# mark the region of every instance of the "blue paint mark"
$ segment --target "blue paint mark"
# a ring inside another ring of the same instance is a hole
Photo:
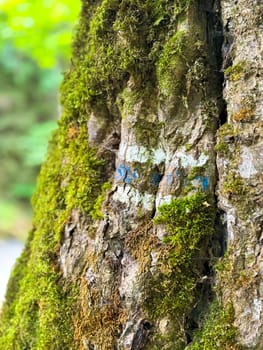
[[[180,176],[180,172],[177,168],[176,172],[176,176],[179,177]]]
[[[203,177],[202,180],[202,187],[205,192],[208,188],[209,182],[209,181],[208,177]]]
[[[198,176],[197,177],[196,175],[195,180],[200,181],[202,185],[202,189],[205,191],[207,190],[209,185],[209,181],[208,177]]]
[[[123,181],[125,178],[127,173],[127,169],[124,164],[123,165],[122,162],[117,170],[116,176],[115,177],[117,181]]]
[[[115,180],[118,181],[124,182],[128,184],[129,184],[133,183],[131,182],[138,179],[139,177],[138,169],[136,168],[132,171],[130,167],[131,166],[125,165],[122,163],[121,163],[116,171],[115,176]]]
[[[132,180],[132,179],[129,175],[125,177],[124,182],[128,184],[131,184]]]
[[[132,178],[135,180],[137,180],[139,177],[138,169],[136,167],[132,173]]]

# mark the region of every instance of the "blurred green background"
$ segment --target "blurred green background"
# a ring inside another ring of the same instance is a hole
[[[0,237],[13,237],[24,239],[30,227],[32,215],[30,203],[30,198],[35,188],[37,174],[46,151],[48,140],[52,131],[56,126],[56,121],[59,115],[58,96],[58,87],[63,76],[62,72],[66,70],[70,55],[70,44],[73,30],[80,8],[80,1],[34,0],[29,1],[15,0],[0,0],[0,48],[1,52],[0,61],[0,181]]]

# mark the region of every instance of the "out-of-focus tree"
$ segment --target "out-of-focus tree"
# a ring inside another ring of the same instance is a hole
[[[46,67],[54,66],[59,62],[68,60],[70,53],[70,45],[72,29],[72,24],[76,21],[77,15],[80,10],[80,1],[62,0],[36,0],[32,1],[16,0],[0,0],[0,32],[2,40],[0,46],[4,45],[7,40],[12,42],[15,46],[37,60],[41,66]]]

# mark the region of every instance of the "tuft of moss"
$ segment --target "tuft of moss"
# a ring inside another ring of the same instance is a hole
[[[198,176],[203,176],[205,172],[205,167],[203,166],[196,166],[192,167],[192,168],[189,173],[188,178],[190,181],[195,179]]]
[[[214,150],[217,152],[222,155],[227,155],[229,152],[229,147],[227,143],[223,142],[219,142],[215,145]]]
[[[238,344],[236,340],[237,332],[235,327],[233,323],[235,318],[234,317],[234,310],[232,305],[230,302],[225,308],[216,300],[210,305],[210,309],[207,317],[204,321],[203,329],[195,334],[194,340],[191,345],[186,347],[187,350],[239,350],[242,348]]]
[[[81,285],[81,290],[77,305],[78,313],[74,319],[75,329],[74,338],[78,350],[86,350],[87,348],[93,348],[93,344],[96,344],[100,350],[111,350],[115,348],[116,344],[116,337],[121,335],[122,326],[127,320],[127,314],[122,308],[119,293],[117,287],[113,288],[111,296],[108,298],[106,303],[101,303],[102,297],[98,288],[89,288],[83,278]]]
[[[189,35],[182,31],[177,31],[177,26],[179,22],[186,14],[193,2],[192,0],[180,0],[175,4],[165,0],[148,1],[136,0],[130,1],[104,0],[97,4],[83,4],[81,19],[77,29],[77,37],[75,41],[71,69],[65,74],[65,78],[61,88],[61,104],[73,114],[79,111],[83,113],[91,109],[94,105],[103,106],[103,100],[115,99],[117,95],[125,88],[128,80],[132,79],[135,89],[135,93],[131,92],[131,99],[143,94],[149,80],[152,87],[160,85],[162,93],[169,94],[176,92],[176,96],[181,93],[175,86],[175,81],[181,81],[182,75],[187,72],[187,66],[191,66],[194,57],[199,53],[195,50],[191,50],[198,38],[191,39],[194,32]],[[134,104],[126,101],[126,108],[132,109]],[[76,87],[75,81],[79,81]],[[178,80],[174,77],[176,73]]]
[[[169,316],[173,324],[173,331],[167,336],[166,343],[172,342],[171,349],[183,349],[186,343],[186,336],[185,332],[188,327],[187,321],[191,311],[198,303],[199,294],[198,285],[203,274],[204,262],[207,258],[207,250],[208,242],[214,231],[215,210],[213,204],[206,194],[199,192],[190,196],[172,200],[170,204],[165,204],[158,209],[159,214],[154,220],[154,225],[165,225],[168,234],[163,238],[163,245],[161,251],[159,271],[150,282],[151,290],[146,300],[146,309],[152,319],[158,319]],[[152,341],[157,342],[158,334]],[[161,345],[163,340],[159,340]]]
[[[201,54],[203,47],[196,45],[196,43],[201,43],[199,31],[191,22],[191,30],[187,29],[188,30],[183,29],[175,32],[165,43],[157,65],[157,78],[161,94],[165,97],[169,97],[178,98],[190,92],[190,88],[198,81],[199,89],[202,85],[202,83],[205,79],[206,73],[203,60],[195,58],[202,55]],[[186,76],[187,81],[183,80]]]
[[[187,51],[187,46],[189,39],[188,34],[182,30],[177,32],[165,43],[163,52],[158,62],[157,75],[159,82],[162,91],[165,95],[172,90],[173,94],[176,90],[177,93],[182,87],[182,78],[186,72],[185,62],[186,60],[184,56]],[[175,94],[178,95],[178,93]]]
[[[103,219],[102,206],[103,203],[106,198],[107,192],[110,188],[111,188],[112,184],[111,182],[107,182],[103,184],[101,188],[101,193],[97,198],[94,205],[92,210],[91,211],[91,215],[94,220],[96,220]]]
[[[233,125],[228,123],[224,123],[218,130],[217,135],[217,143],[214,148],[216,152],[225,156],[230,156],[230,145],[234,143],[234,145],[236,141],[235,139],[237,135],[237,131],[235,130]]]
[[[224,73],[225,75],[230,81],[235,82],[239,80],[244,77],[246,73],[247,65],[245,61],[241,61],[236,64],[225,69]]]
[[[244,181],[240,175],[233,171],[229,171],[225,180],[223,190],[225,195],[232,196],[236,197],[237,195],[240,200],[240,196],[241,196],[245,195],[246,191],[246,189]]]
[[[214,215],[214,210],[212,205],[207,203],[208,199],[204,193],[199,192],[191,196],[172,200],[170,204],[165,204],[158,208],[159,213],[154,220],[154,224],[164,224],[168,233],[163,242],[173,248],[170,257],[170,261],[181,264],[180,259],[183,262],[189,260],[196,251],[200,242],[203,238],[211,235],[213,231]]]
[[[150,268],[151,262],[151,252],[154,246],[158,246],[158,240],[153,233],[153,225],[152,221],[148,219],[148,220],[144,217],[145,222],[137,227],[135,230],[129,232],[125,238],[125,248],[129,253],[138,263],[139,268],[139,272],[142,273],[146,271]]]

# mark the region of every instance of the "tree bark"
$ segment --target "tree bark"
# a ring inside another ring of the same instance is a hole
[[[237,3],[225,0],[130,1],[105,0],[101,1],[84,1],[74,43],[71,67],[66,74],[61,90],[62,114],[58,128],[51,141],[47,158],[40,173],[37,192],[33,199],[35,214],[33,225],[26,247],[11,276],[0,323],[0,349],[46,349],[131,350],[149,349],[194,350],[261,349],[262,311],[262,229],[261,170],[263,166],[261,121],[262,117],[261,79],[262,73],[262,6],[258,0],[241,0]]]

